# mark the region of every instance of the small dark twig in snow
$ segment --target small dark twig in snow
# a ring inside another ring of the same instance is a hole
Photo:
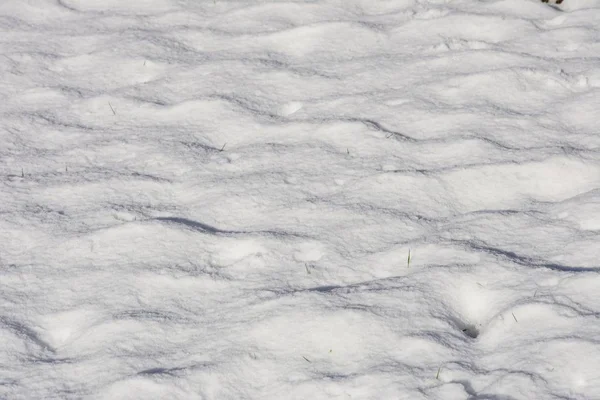
[[[108,102],[108,104],[114,116],[115,114],[116,116],[116,113],[110,102]]]
[[[305,263],[305,267],[308,274],[310,275],[311,273],[309,267],[307,263]]]
[[[224,144],[220,150],[218,151],[223,152],[227,143],[224,143]]]
[[[518,321],[514,313],[512,313],[512,315],[516,322],[518,322]]]
[[[436,380],[439,380],[439,376],[441,371],[441,365],[438,369],[436,376]]]
[[[302,356],[307,362],[312,363],[309,359],[304,356]]]

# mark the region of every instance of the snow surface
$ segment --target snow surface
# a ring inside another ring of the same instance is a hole
[[[321,1],[185,0],[4,0],[0,1],[0,169],[0,399],[18,399],[600,399],[600,1],[567,0],[558,8],[532,0],[325,0]]]

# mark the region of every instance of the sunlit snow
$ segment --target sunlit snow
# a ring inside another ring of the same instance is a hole
[[[560,5],[522,0],[0,0],[0,399],[356,399],[525,400],[600,399],[600,1],[566,0]]]

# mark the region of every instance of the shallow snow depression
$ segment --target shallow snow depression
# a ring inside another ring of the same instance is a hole
[[[484,399],[600,399],[600,2],[567,0],[558,9],[534,0],[330,0],[326,1],[140,0],[5,0],[0,3],[0,297],[0,399]]]

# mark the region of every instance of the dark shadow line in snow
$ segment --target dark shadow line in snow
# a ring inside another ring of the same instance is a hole
[[[63,8],[73,12],[81,13],[82,11],[73,7],[70,5],[66,4],[64,0],[57,0],[57,4]]]
[[[213,235],[223,236],[244,235],[259,235],[270,236],[278,238],[288,237],[303,238],[310,238],[310,236],[297,233],[292,233],[283,231],[275,230],[240,231],[238,230],[223,230],[201,222],[179,217],[158,217],[153,220],[182,225],[196,231]]]
[[[398,140],[408,142],[416,142],[418,140],[405,134],[385,127],[380,123],[374,120],[367,118],[361,118],[353,117],[349,118],[345,117],[331,117],[333,118],[313,119],[295,119],[290,122],[297,123],[312,123],[317,122],[321,123],[325,122],[340,121],[356,123],[360,123],[370,129],[384,133],[387,138],[393,137]],[[250,102],[238,96],[234,96],[225,94],[216,94],[208,97],[222,100],[234,105],[243,110],[253,115],[258,116],[265,117],[273,121],[285,122],[288,118],[258,108],[250,104]]]
[[[538,267],[565,272],[600,272],[600,267],[580,267],[572,266],[549,262],[542,260],[537,260],[533,258],[519,255],[514,252],[493,247],[486,244],[485,243],[481,244],[474,241],[466,240],[468,241],[454,240],[452,241],[466,245],[473,250],[490,254],[496,257],[519,265],[533,267]]]
[[[305,119],[295,119],[291,120],[283,116],[258,108],[247,100],[240,97],[227,94],[213,94],[207,98],[218,99],[227,102],[252,115],[266,118],[272,121],[283,123],[287,122],[296,123],[322,123],[338,121],[346,122],[359,123],[370,129],[384,133],[387,138],[392,138],[405,142],[417,142],[418,140],[405,134],[385,127],[380,123],[374,120],[368,118],[348,117],[315,118]]]
[[[498,368],[489,371],[488,373],[500,371],[504,374],[522,375],[528,378],[532,381],[538,381],[547,384],[550,382],[543,377],[544,376],[540,373],[518,369],[502,368]]]
[[[120,312],[113,314],[113,319],[118,320],[124,319],[143,320],[159,322],[188,322],[187,318],[175,313],[166,311],[161,311],[146,309],[135,309],[133,310],[128,310]]]
[[[299,293],[317,293],[332,294],[341,296],[357,292],[379,292],[399,290],[406,291],[422,291],[423,289],[413,285],[406,284],[405,280],[405,276],[395,276],[393,277],[379,278],[371,280],[341,285],[324,285],[305,288],[264,288],[263,290],[278,296],[284,296],[293,295]]]
[[[479,140],[492,145],[493,146],[499,149],[504,150],[510,151],[517,150],[521,150],[518,148],[516,148],[505,144],[493,139],[484,136],[470,135],[469,134],[468,138],[474,140]]]
[[[344,288],[344,286],[334,285],[323,285],[325,286],[321,286],[313,287],[301,290],[301,291],[312,292],[317,292],[328,293],[334,291],[334,290]]]
[[[386,137],[393,137],[402,141],[411,142],[417,142],[417,140],[405,134],[387,128],[383,126],[378,122],[371,119],[363,118],[349,118],[345,119],[341,118],[341,120],[345,120],[349,122],[357,122],[361,123],[369,128],[373,130],[379,131],[386,134]]]
[[[187,263],[178,263],[166,266],[152,266],[148,268],[159,273],[164,273],[165,269],[171,271],[174,273],[184,273],[188,276],[192,277],[205,276],[214,280],[227,281],[232,281],[233,277],[225,273],[220,269],[209,265],[197,264],[188,261]]]
[[[16,386],[18,383],[18,381],[13,379],[4,378],[0,378],[0,386]]]
[[[179,376],[188,371],[203,368],[209,367],[213,365],[213,363],[207,362],[186,366],[176,367],[167,368],[169,367],[156,367],[143,370],[137,373],[137,375],[156,376],[167,376],[174,377]]]
[[[162,375],[175,376],[177,371],[178,372],[186,369],[184,367],[166,368],[158,367],[156,368],[152,368],[138,372],[138,375]]]
[[[490,162],[463,164],[458,164],[452,165],[445,167],[434,168],[428,169],[400,169],[385,171],[392,173],[414,174],[418,174],[428,176],[433,176],[437,174],[450,172],[457,171],[467,170],[473,168],[483,168],[489,166],[519,165],[520,163],[513,161],[505,161],[503,162]]]
[[[560,307],[578,314],[579,316],[584,317],[591,317],[600,318],[600,311],[596,311],[596,310],[585,305],[580,302],[578,302],[567,296],[550,293],[546,294],[540,293],[541,299],[539,299],[535,302],[545,304],[551,306]],[[600,337],[598,343],[600,345]]]
[[[156,217],[155,220],[163,222],[173,223],[185,226],[194,230],[211,234],[225,234],[238,233],[240,232],[222,230],[207,224],[200,222],[184,218],[178,217]]]
[[[150,104],[154,106],[161,107],[165,107],[170,106],[170,104],[162,100],[150,97],[136,96],[124,96],[124,98],[140,103]]]
[[[28,359],[29,362],[39,364],[50,364],[54,365],[65,364],[73,364],[76,360],[72,358],[63,358],[41,357],[34,357],[36,358],[32,358]]]
[[[424,330],[422,329],[412,333],[405,334],[405,337],[410,338],[417,338],[420,340],[426,341],[438,345],[440,344],[449,349],[455,350],[459,350],[461,345],[456,345],[456,339],[463,341],[464,337],[461,333],[460,335],[455,332],[444,332],[440,331]],[[469,365],[467,369],[471,369]],[[462,368],[466,368],[464,365]]]
[[[341,289],[348,289],[351,285],[346,286],[336,285],[324,285],[320,286],[305,288],[264,288],[263,290],[272,294],[278,297],[285,296],[294,295],[300,293],[325,293],[329,294]]]
[[[79,123],[71,123],[63,121],[58,120],[55,116],[46,115],[41,113],[32,113],[26,112],[22,114],[30,116],[34,120],[36,119],[41,120],[51,126],[55,126],[65,128],[72,128],[87,131],[93,131],[94,129],[93,127],[84,125]]]
[[[486,394],[480,393],[482,394],[477,394],[473,395],[469,394],[469,396],[466,400],[519,400],[516,398],[511,396],[505,395]],[[464,384],[462,383],[467,381],[452,381],[455,383]]]
[[[323,197],[317,197],[304,200],[314,204],[323,204],[347,210],[350,210],[362,213],[376,214],[392,217],[410,220],[410,221],[419,223],[440,222],[446,221],[439,218],[431,218],[424,215],[411,212],[402,211],[400,207],[396,208],[388,207],[384,207],[377,204],[366,202],[341,202]]]
[[[457,383],[461,385],[469,396],[467,400],[517,400],[516,398],[508,395],[500,395],[485,393],[477,393],[469,380],[461,379],[463,380],[454,380],[449,383]],[[495,372],[502,372],[506,374],[514,374],[523,375],[530,379],[532,382],[541,381],[547,384],[548,382],[538,374],[520,370],[498,369],[484,371],[480,370],[475,373],[489,375]]]
[[[405,134],[385,127],[380,123],[374,120],[367,118],[338,116],[326,117],[306,118],[288,119],[277,115],[273,115],[274,118],[278,120],[292,123],[317,124],[340,122],[360,123],[369,129],[381,132],[385,134],[386,138],[394,137],[397,140],[414,143],[420,141],[410,136]],[[272,114],[265,114],[263,115],[271,117]]]
[[[206,145],[196,141],[193,142],[189,141],[181,141],[183,142],[179,142],[179,143],[188,148],[194,150],[203,150],[204,152],[211,153],[219,152],[221,150],[217,148],[209,145]]]
[[[469,381],[465,379],[461,380],[455,380],[450,382],[452,383],[456,383],[461,385],[466,393],[470,396],[469,397],[468,399],[473,399],[477,398],[477,393],[473,387],[470,381]]]
[[[555,202],[551,201],[534,200],[530,200],[531,203],[537,206],[550,206],[550,207],[562,204],[569,204],[575,201],[592,201],[596,202],[597,198],[600,197],[600,188],[596,188],[589,190]],[[589,231],[590,234],[597,234],[596,231]]]
[[[0,328],[4,328],[11,331],[18,336],[24,338],[29,342],[33,343],[39,347],[43,350],[47,351],[54,352],[54,350],[49,344],[42,340],[39,336],[35,331],[24,324],[18,321],[12,319],[8,317],[0,317]]]
[[[481,209],[479,210],[471,211],[463,214],[457,215],[458,217],[462,216],[483,215],[497,215],[504,216],[519,215],[524,214],[529,216],[536,214],[543,214],[542,212],[535,210],[526,210],[504,209]]]
[[[330,73],[320,71],[303,66],[294,66],[290,63],[285,62],[271,57],[267,58],[263,57],[258,57],[256,58],[242,58],[241,62],[249,62],[270,68],[271,69],[287,71],[302,77],[311,77],[315,76],[327,79],[335,79],[339,80],[339,77]]]
[[[284,118],[276,114],[270,113],[264,110],[259,109],[251,105],[250,102],[238,96],[234,96],[225,94],[217,94],[209,97],[225,101],[238,107],[252,114],[261,116],[266,117],[273,120],[279,120]]]
[[[354,373],[344,374],[340,373],[328,372],[320,372],[322,373],[317,372],[314,377],[320,380],[324,380],[336,382],[340,382],[347,381],[353,379],[355,379],[360,376],[360,374]]]
[[[399,169],[384,171],[391,173],[416,174],[427,176],[435,176],[436,174],[467,170],[470,169],[478,169],[493,166],[497,166],[501,167],[506,166],[519,166],[524,163],[512,160],[505,160],[507,161],[495,162],[486,162],[463,164],[456,164],[445,167],[426,169]]]
[[[148,180],[156,182],[169,183],[171,183],[171,180],[154,175],[150,174],[136,172],[132,172],[131,175],[132,177],[137,178],[141,180]]]
[[[176,38],[167,36],[167,33],[162,32],[158,33],[157,31],[149,29],[131,28],[121,36],[129,39],[133,38],[140,43],[150,44],[161,49],[164,53],[156,51],[152,54],[148,53],[143,53],[145,59],[156,61],[166,61],[171,55],[172,61],[181,61],[183,55],[188,62],[203,63],[211,61],[213,57],[184,43]],[[167,58],[161,57],[161,54],[165,54]]]

